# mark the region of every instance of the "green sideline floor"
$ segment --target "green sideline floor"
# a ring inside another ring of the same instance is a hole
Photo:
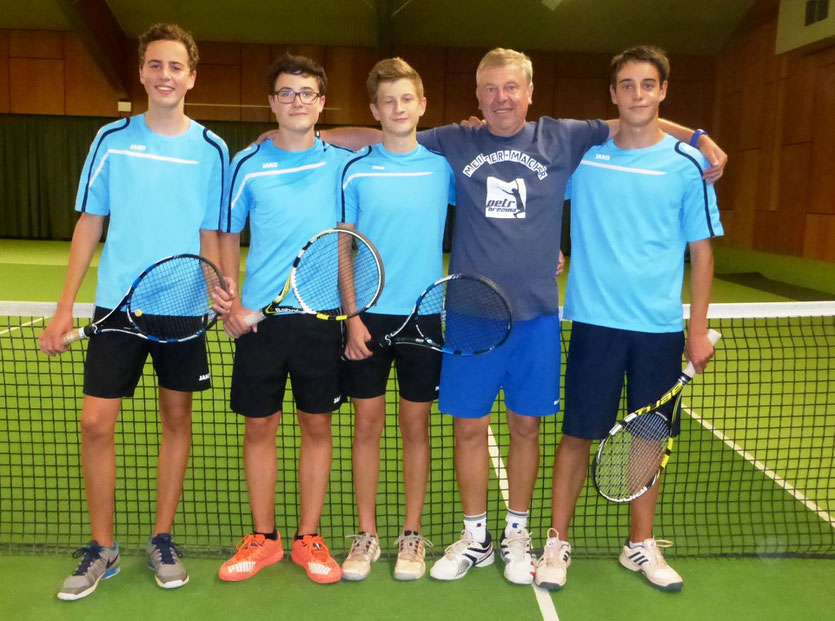
[[[138,557],[123,558],[121,574],[101,583],[95,594],[75,602],[58,601],[54,593],[75,562],[67,557],[0,557],[0,619],[8,620],[177,619],[225,620],[258,618],[290,620],[339,618],[345,621],[364,619],[479,620],[542,619],[533,587],[506,584],[502,576],[502,563],[473,570],[458,582],[442,583],[426,578],[409,584],[393,580],[388,562],[377,563],[366,582],[316,586],[287,558],[243,583],[223,583],[215,576],[219,560],[186,558],[192,581],[180,590],[164,591],[155,585],[151,572]],[[676,559],[675,566],[685,578],[684,590],[677,594],[660,592],[647,585],[638,576],[620,568],[616,560],[578,560],[572,565],[565,590],[550,594],[560,620],[672,619],[678,621],[732,620],[751,621],[830,619],[835,608],[835,561],[814,559]]]

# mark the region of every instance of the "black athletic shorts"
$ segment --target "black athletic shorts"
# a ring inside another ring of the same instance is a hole
[[[564,434],[586,439],[602,439],[626,412],[619,413],[621,396],[625,381],[627,397],[627,411],[631,412],[655,401],[673,385],[681,373],[685,338],[683,332],[665,333],[647,333],[597,326],[574,321],[572,328],[565,375],[565,415],[563,425]],[[678,436],[680,428],[680,417],[676,417],[673,433]],[[670,401],[668,414],[672,414]]]
[[[348,396],[354,398],[372,398],[385,394],[391,365],[393,361],[397,372],[400,397],[412,402],[426,402],[435,400],[438,396],[442,353],[423,347],[401,344],[384,348],[372,347],[373,355],[368,359],[344,362],[345,389]],[[405,320],[407,316],[370,313],[363,313],[362,318],[369,332],[375,340],[399,328]],[[440,341],[442,335],[439,315],[436,322],[432,322],[429,336],[434,339]],[[411,326],[400,335],[418,337],[417,329]],[[427,323],[422,321],[422,328]]]
[[[83,394],[90,396],[104,398],[132,397],[142,374],[146,358],[150,354],[160,387],[178,391],[189,392],[207,390],[210,386],[210,375],[206,351],[205,334],[186,342],[161,344],[138,336],[117,332],[104,332],[94,336],[90,339],[85,358]],[[94,321],[106,315],[110,309],[95,307]]]
[[[230,401],[232,410],[246,417],[262,418],[283,410],[285,388],[289,376],[297,409],[310,413],[329,413],[339,408],[342,402],[340,383],[340,357],[342,345],[341,325],[337,322],[320,320],[310,315],[289,314],[270,317],[258,324],[257,332],[250,332],[237,339],[233,370]]]

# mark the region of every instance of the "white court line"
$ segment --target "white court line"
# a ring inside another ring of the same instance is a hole
[[[820,507],[778,474],[745,450],[721,431],[689,408],[681,407],[685,412],[734,451],[772,480],[825,521],[829,523],[831,527],[835,528],[835,517]]]
[[[509,507],[509,490],[507,480],[507,475],[492,428],[488,426],[488,449],[493,468],[498,481],[501,494],[506,507]],[[532,585],[542,617],[544,621],[560,621],[552,598],[548,591]]]

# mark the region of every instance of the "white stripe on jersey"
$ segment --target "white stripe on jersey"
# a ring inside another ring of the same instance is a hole
[[[581,160],[581,164],[626,172],[648,175],[665,175],[668,174],[664,171],[651,170],[620,166],[587,160]]]
[[[108,149],[91,179],[87,187],[91,187],[102,168],[107,158],[112,154],[123,155],[169,162],[172,163],[194,165],[200,164],[198,160],[188,160],[166,156],[156,155],[127,150],[113,149]]]
[[[399,173],[395,172],[365,172],[352,174],[347,178],[343,184],[343,190],[347,187],[352,179],[362,177],[415,177],[431,175],[434,174],[430,171],[425,172],[403,172]]]
[[[286,169],[274,169],[250,173],[245,176],[234,199],[231,201],[230,210],[234,209],[235,204],[240,197],[248,180],[263,176],[285,174],[289,174],[302,171],[314,169],[327,165],[327,161],[322,161],[317,163]]]

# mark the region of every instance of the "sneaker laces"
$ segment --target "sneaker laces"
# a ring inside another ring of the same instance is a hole
[[[473,544],[475,543],[473,535],[465,529],[461,533],[459,540],[448,546],[445,550],[445,556],[452,558],[462,553]]]
[[[103,550],[103,546],[99,545],[96,541],[91,541],[88,545],[75,550],[72,555],[72,558],[79,558],[83,557],[76,570],[73,575],[85,575],[93,563],[101,558],[101,553]]]
[[[346,536],[346,538],[353,538],[350,550],[345,560],[350,560],[354,561],[359,560],[366,560],[366,556],[370,556],[371,547],[376,537],[370,533],[364,532],[358,533]]]
[[[398,545],[398,557],[408,561],[419,561],[419,546],[421,542],[428,547],[433,547],[433,543],[418,533],[408,534],[410,535],[403,534],[396,540],[395,544]]]
[[[175,553],[177,558],[183,556],[182,552],[175,546],[171,535],[166,533],[167,534],[160,534],[151,539],[151,543],[160,555],[160,559],[163,564],[175,564],[176,562]]]
[[[513,531],[505,537],[505,541],[507,548],[509,560],[513,561],[524,560],[526,555],[530,555],[531,539],[530,535],[526,529],[519,529]]]
[[[323,540],[322,536],[305,536],[302,541],[303,545],[308,548],[313,559],[324,564],[328,563],[330,559],[329,551]]]
[[[640,545],[645,548],[647,555],[651,557],[654,562],[662,566],[669,566],[659,548],[664,549],[673,547],[674,543],[672,541],[660,539],[658,540],[650,538],[640,543]]]
[[[552,528],[548,532],[548,537],[544,548],[542,557],[540,559],[540,563],[550,567],[556,566],[562,563],[566,563],[570,557],[571,547],[569,543],[560,541],[558,532]]]

